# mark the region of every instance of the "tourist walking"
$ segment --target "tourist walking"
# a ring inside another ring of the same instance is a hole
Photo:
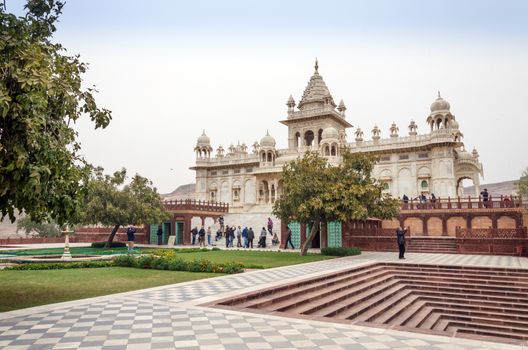
[[[130,225],[127,230],[127,237],[128,251],[132,251],[134,248],[134,244],[136,229],[133,225]]]
[[[266,240],[267,232],[265,227],[262,227],[262,228],[259,239],[258,244],[258,248],[266,248]]]
[[[242,247],[241,236],[242,235],[241,228],[239,225],[236,231],[237,242],[237,246],[238,248]]]
[[[287,227],[286,238],[285,246],[284,249],[287,249],[288,247],[288,243],[290,244],[292,249],[295,249],[291,239],[292,237],[292,232],[288,225]]]
[[[196,241],[196,237],[198,233],[198,229],[199,228],[195,227],[191,230],[192,240],[191,244],[194,245],[195,245]]]
[[[163,243],[162,239],[163,233],[162,227],[163,226],[159,225],[157,231],[157,245],[162,245]]]
[[[267,227],[270,234],[271,236],[272,234],[273,226],[273,222],[271,218],[269,217],[268,216]]]
[[[220,216],[218,220],[220,226],[220,230],[223,234],[224,230],[224,220],[223,216]]]
[[[255,235],[253,229],[250,227],[248,231],[248,245],[247,243],[248,248],[253,248],[253,242]]]
[[[401,226],[399,226],[396,231],[398,247],[399,249],[399,259],[405,259],[404,255],[405,251],[405,239],[406,229],[402,229]]]
[[[199,246],[201,247],[205,247],[205,237],[206,233],[204,227],[205,226],[202,226],[199,232],[199,236],[198,238],[199,242]]]
[[[209,246],[213,245],[212,244],[211,241],[212,231],[210,226],[209,226],[206,233],[207,235],[207,241]]]

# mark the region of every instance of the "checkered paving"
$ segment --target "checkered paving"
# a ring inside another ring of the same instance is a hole
[[[271,315],[260,315],[196,306],[185,302],[215,295],[221,297],[224,292],[243,291],[244,288],[260,286],[317,273],[323,273],[372,261],[392,261],[394,253],[366,253],[361,256],[254,272],[123,294],[112,295],[87,301],[80,300],[72,304],[60,304],[12,313],[0,314],[0,349],[10,350],[43,349],[203,349],[326,349],[330,350],[351,349],[443,349],[448,350],[471,349],[522,349],[516,346],[393,331],[389,330],[284,318]],[[524,261],[515,258],[505,259],[466,256],[464,261],[479,265],[521,267],[528,266]],[[460,256],[437,254],[409,254],[407,261],[417,263],[445,263]]]

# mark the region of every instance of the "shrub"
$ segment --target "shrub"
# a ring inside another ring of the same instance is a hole
[[[135,267],[136,265],[136,259],[131,255],[125,254],[127,255],[120,255],[114,258],[113,261],[115,265],[115,266],[126,267]]]
[[[114,266],[113,261],[83,261],[85,262],[61,263],[31,263],[12,266],[5,267],[4,270],[55,270],[62,269],[85,268],[92,268],[109,267]]]
[[[348,256],[359,255],[361,254],[361,250],[359,248],[355,247],[326,247],[328,248],[323,248],[321,249],[321,253],[322,255],[335,256]]]
[[[110,248],[122,248],[127,246],[127,244],[123,242],[117,242],[113,241],[111,244]],[[105,241],[103,242],[93,242],[91,245],[92,248],[104,248],[104,247],[107,242]]]

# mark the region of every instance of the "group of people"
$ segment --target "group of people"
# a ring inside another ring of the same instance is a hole
[[[423,204],[428,202],[433,203],[435,203],[437,199],[433,192],[428,199],[426,195],[422,193],[417,197],[412,200],[417,201],[418,201]],[[402,201],[406,204],[408,203],[410,199],[409,198],[405,193],[402,197]]]
[[[214,236],[215,243],[225,237],[226,248],[231,248],[235,246],[239,248],[253,248],[256,236],[252,227],[243,226],[230,226],[224,224],[224,219],[222,216],[218,219],[219,227]],[[201,247],[205,247],[207,241],[207,245],[212,246],[212,230],[210,226],[206,229],[203,225],[201,228],[195,227],[191,230],[192,245],[198,244]],[[258,238],[257,245],[258,248],[267,248],[267,237],[268,233],[272,237],[271,241],[272,245],[279,245],[279,240],[276,232],[273,232],[273,222],[271,218],[268,218],[267,227],[263,227]]]

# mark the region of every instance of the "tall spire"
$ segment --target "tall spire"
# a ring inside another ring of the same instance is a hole
[[[306,87],[302,97],[298,105],[298,109],[304,110],[303,106],[307,104],[318,105],[317,108],[321,108],[325,105],[328,105],[334,108],[337,107],[322,77],[318,72],[319,67],[317,57],[314,64],[315,72],[311,77]]]
[[[318,60],[316,57],[315,63],[315,67],[314,65],[315,71],[315,73],[318,73],[318,67],[319,69]]]

